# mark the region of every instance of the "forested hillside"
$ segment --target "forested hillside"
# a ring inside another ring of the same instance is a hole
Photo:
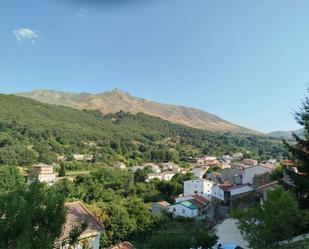
[[[26,166],[38,161],[48,163],[57,162],[59,156],[65,156],[68,160],[72,159],[73,153],[88,154],[94,155],[93,161],[112,164],[116,159],[132,165],[132,164],[148,161],[176,161],[187,162],[190,157],[203,154],[216,155],[241,151],[252,157],[266,158],[283,155],[285,151],[280,140],[263,136],[222,133],[215,133],[174,124],[164,120],[144,114],[130,114],[121,112],[103,116],[99,111],[80,110],[72,109],[67,107],[51,105],[24,98],[11,95],[0,95],[0,164]]]

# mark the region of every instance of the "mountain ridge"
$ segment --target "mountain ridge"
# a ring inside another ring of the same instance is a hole
[[[33,99],[45,103],[57,105],[62,105],[78,109],[82,109],[99,110],[102,114],[115,113],[121,111],[128,112],[136,114],[141,112],[150,115],[164,119],[173,123],[180,124],[195,128],[208,130],[225,132],[228,131],[238,133],[261,134],[263,133],[243,127],[240,126],[227,121],[218,116],[199,109],[180,105],[165,104],[133,96],[129,93],[116,88],[111,91],[94,94],[90,93],[79,93],[42,89],[29,92],[16,93],[15,95]]]

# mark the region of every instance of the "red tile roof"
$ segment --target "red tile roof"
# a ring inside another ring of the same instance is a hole
[[[107,249],[134,249],[134,246],[129,242],[123,242],[117,245],[106,248]]]
[[[81,202],[77,201],[78,202],[65,203],[65,207],[67,210],[67,216],[66,221],[62,234],[60,238],[56,243],[56,245],[58,245],[64,241],[66,241],[69,239],[72,229],[76,226],[80,226],[85,223],[87,224],[85,230],[81,233],[79,237],[80,239],[94,236],[104,231],[104,229],[103,225],[99,222],[95,216],[90,213],[90,212]]]
[[[202,196],[198,195],[192,195],[193,198],[198,201],[202,203],[203,204],[208,204],[209,202],[207,199]]]
[[[156,203],[163,207],[167,207],[171,205],[169,203],[165,201],[160,201],[162,202],[158,202]]]

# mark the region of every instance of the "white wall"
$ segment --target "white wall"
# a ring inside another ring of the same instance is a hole
[[[248,168],[244,169],[242,173],[242,183],[245,184],[253,184],[253,178],[255,175],[262,174],[268,172],[272,171],[271,170],[265,167],[261,166],[257,165],[259,166],[255,166]]]
[[[180,204],[176,204],[174,205],[173,205],[168,208],[169,212],[172,212],[175,216],[179,216],[193,218],[198,216],[198,211],[197,209],[193,209],[193,210],[184,206]]]
[[[201,179],[195,179],[197,180],[192,180],[184,181],[184,196],[197,194],[202,195],[207,197],[208,195],[210,198],[211,194],[211,190],[214,185],[214,182],[209,180]]]
[[[224,201],[224,191],[217,185],[216,185],[212,188],[211,193],[212,197],[214,197],[223,201]]]

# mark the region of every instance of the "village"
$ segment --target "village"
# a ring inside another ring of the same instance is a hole
[[[263,163],[253,159],[244,158],[242,153],[236,153],[232,155],[224,155],[220,157],[210,156],[195,158],[190,167],[181,167],[175,163],[170,162],[166,163],[146,163],[139,165],[128,167],[123,163],[118,161],[114,163],[113,167],[117,170],[136,172],[147,169],[147,177],[144,181],[149,182],[154,180],[161,181],[171,181],[176,174],[192,174],[192,179],[183,182],[183,193],[177,196],[171,196],[172,203],[164,200],[158,202],[152,203],[150,211],[154,217],[163,213],[171,214],[174,217],[180,217],[199,220],[204,220],[208,228],[213,228],[219,224],[230,218],[230,210],[249,207],[257,203],[267,200],[267,191],[279,185],[279,182],[271,180],[271,173],[281,164],[289,165],[291,162],[287,160],[279,162],[274,158]],[[68,211],[66,227],[64,229],[66,236],[72,227],[73,221],[83,222],[87,221],[88,227],[79,238],[84,242],[86,237],[88,242],[94,249],[99,249],[100,236],[104,230],[104,227],[97,219],[80,201],[71,203],[67,203],[66,207]],[[74,177],[70,176],[60,177],[54,170],[53,165],[42,164],[38,164],[33,166],[31,171],[27,175],[27,182],[31,183],[36,180],[43,182],[50,186],[60,180],[65,178],[74,182]],[[92,155],[78,155],[73,158],[80,161],[87,161]],[[134,248],[127,241],[124,248]],[[65,235],[62,235],[63,241],[67,239]]]

